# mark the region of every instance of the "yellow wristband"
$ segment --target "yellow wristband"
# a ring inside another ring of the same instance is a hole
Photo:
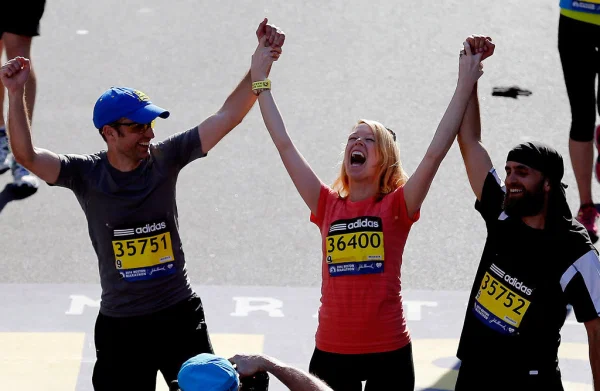
[[[271,82],[269,79],[265,79],[265,80],[253,82],[252,85],[252,89],[253,91],[262,90],[271,89]]]

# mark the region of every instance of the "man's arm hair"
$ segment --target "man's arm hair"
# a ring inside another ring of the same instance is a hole
[[[258,98],[252,91],[252,85],[250,72],[249,70],[243,79],[228,97],[221,108],[217,112],[206,119],[198,126],[198,130],[202,146],[202,151],[206,154],[224,137],[241,122],[248,113]]]
[[[476,83],[470,98],[467,108],[463,117],[458,136],[458,141],[460,149],[465,165],[470,184],[478,200],[481,200],[483,186],[488,173],[491,169],[493,165],[490,157],[487,151],[481,141],[481,123],[479,106],[479,102]]]
[[[331,391],[333,390],[321,380],[316,377],[301,370],[287,365],[273,358],[266,356],[262,356],[264,363],[263,368],[274,376],[292,391]]]

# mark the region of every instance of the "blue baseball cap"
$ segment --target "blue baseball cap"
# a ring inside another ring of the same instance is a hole
[[[97,101],[94,107],[93,118],[94,125],[97,129],[101,129],[105,125],[112,123],[123,117],[125,117],[135,122],[144,124],[152,122],[157,117],[165,119],[169,117],[170,113],[166,110],[155,105],[150,101],[148,96],[141,91],[125,87],[112,87],[103,93]]]
[[[232,364],[227,360],[221,357],[206,353],[203,353],[189,359],[182,366],[178,374],[178,381],[181,391],[238,391],[240,383],[238,375]]]

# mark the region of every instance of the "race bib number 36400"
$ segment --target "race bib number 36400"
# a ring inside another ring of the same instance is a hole
[[[171,274],[175,272],[174,257],[171,240],[171,235],[165,222],[158,222],[137,226],[132,228],[114,229],[112,244],[115,257],[115,266],[123,279],[129,282],[152,279]]]
[[[382,220],[378,217],[364,216],[359,218],[334,221],[331,225],[326,238],[326,259],[330,276],[334,277],[346,275],[353,275],[383,273],[384,269],[384,240],[382,228]]]
[[[587,13],[600,15],[600,0],[560,0],[560,7],[567,10],[582,12]]]

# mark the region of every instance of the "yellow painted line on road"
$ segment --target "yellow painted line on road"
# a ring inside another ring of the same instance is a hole
[[[41,391],[75,391],[81,364],[85,337],[85,333],[64,333],[58,332],[36,333],[0,332],[0,390]],[[248,334],[224,334],[214,333],[211,337],[215,353],[228,358],[238,353],[262,353],[264,348],[264,335]],[[160,373],[157,377],[157,391],[169,391]],[[83,379],[84,382],[91,385],[91,379]]]
[[[434,365],[434,360],[445,357],[454,357],[458,344],[458,339],[413,339],[412,342],[413,357],[415,373],[416,386],[426,388],[434,388],[442,390],[454,390],[458,371],[442,368]]]
[[[263,353],[264,349],[264,335],[260,334],[211,334],[210,336],[215,354],[228,358],[229,358],[238,353],[253,354]]]
[[[24,333],[0,332],[0,390],[31,390],[58,391],[75,390],[81,363],[85,333]]]

